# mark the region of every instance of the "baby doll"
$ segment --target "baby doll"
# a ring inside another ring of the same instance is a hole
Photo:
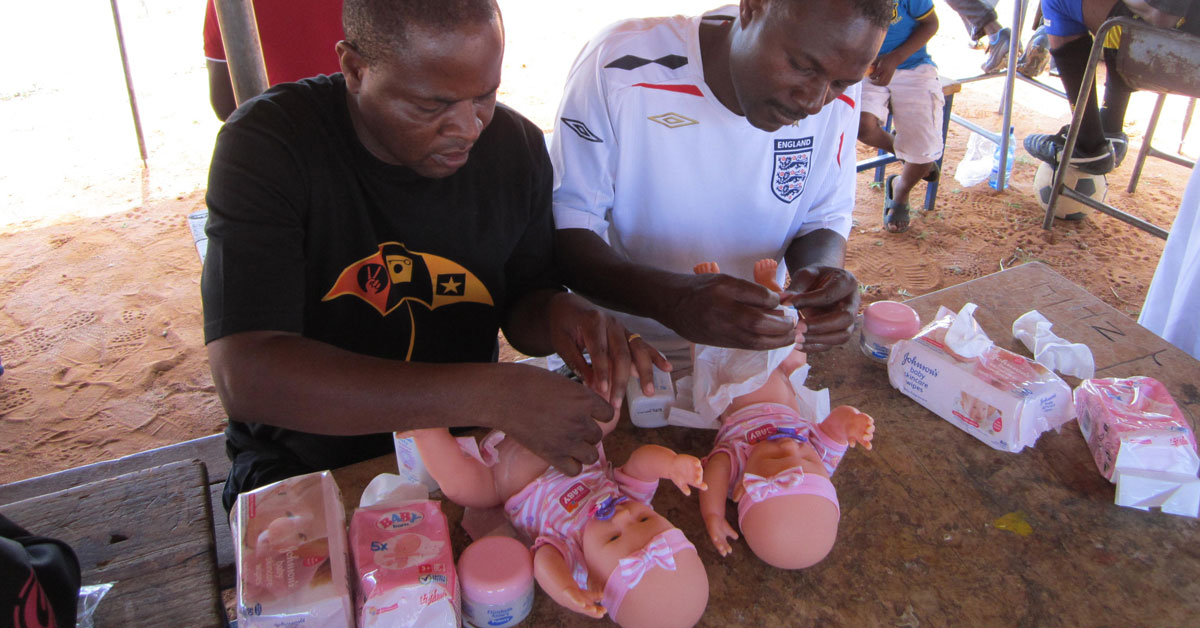
[[[534,576],[543,590],[561,605],[597,619],[606,613],[623,627],[656,626],[690,626],[697,622],[706,607],[709,589],[706,573],[696,550],[683,533],[651,508],[650,501],[661,478],[670,479],[687,496],[690,485],[704,490],[700,460],[651,444],[636,449],[624,465],[614,470],[605,458],[602,443],[599,447],[600,459],[573,477],[567,476],[501,432],[492,432],[483,441],[480,452],[467,453],[445,429],[416,430],[415,440],[424,463],[448,499],[464,506],[484,508],[502,504],[511,524],[534,540]],[[606,435],[617,424],[600,424]]]
[[[713,450],[704,460],[704,480],[707,486],[700,495],[701,510],[710,539],[720,554],[726,557],[732,550],[728,540],[739,538],[725,518],[726,496],[738,503],[738,525],[752,551],[768,564],[789,570],[812,566],[827,556],[836,537],[840,512],[835,489],[829,479],[848,447],[860,443],[869,450],[875,427],[871,417],[847,406],[837,407],[819,425],[799,403],[788,375],[805,364],[805,354],[792,350],[757,390],[736,397],[720,414],[720,427]],[[754,279],[766,288],[781,292],[774,279],[778,266],[773,260],[762,260],[755,264]],[[696,273],[719,272],[714,263],[697,264]]]

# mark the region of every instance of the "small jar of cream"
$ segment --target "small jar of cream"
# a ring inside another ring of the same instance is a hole
[[[902,303],[890,301],[879,301],[870,304],[864,311],[861,338],[861,350],[870,358],[879,362],[887,362],[892,345],[898,340],[910,339],[917,334],[920,328],[920,320],[918,314],[909,306]]]
[[[462,590],[462,605],[464,625],[479,628],[502,628],[516,625],[526,618],[532,607],[534,590],[533,567],[530,551],[520,542],[510,537],[488,536],[473,543],[462,552],[457,565],[457,571]]]

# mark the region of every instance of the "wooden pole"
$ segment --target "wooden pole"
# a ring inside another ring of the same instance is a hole
[[[135,91],[133,84],[123,37],[123,32],[116,0],[110,0],[111,7],[123,69],[126,86],[131,108],[141,159],[145,168],[147,164],[147,151],[142,130]]]
[[[235,101],[237,105],[264,92],[269,86],[252,0],[216,0],[215,6],[233,89]]]

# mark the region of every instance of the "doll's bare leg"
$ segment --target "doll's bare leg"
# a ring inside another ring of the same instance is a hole
[[[778,271],[778,263],[772,259],[762,259],[755,263],[753,275],[755,282],[763,286],[776,293],[781,293],[784,289],[779,286],[775,279]]]
[[[431,476],[436,480],[447,499],[463,506],[485,508],[497,505],[503,501],[496,490],[493,469],[460,450],[456,439],[444,428],[417,429],[412,432],[419,453]]]
[[[695,265],[693,269],[695,274],[716,274],[720,272],[717,262],[702,262]]]

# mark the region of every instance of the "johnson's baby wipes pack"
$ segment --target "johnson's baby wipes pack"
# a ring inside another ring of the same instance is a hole
[[[399,475],[381,474],[370,483],[351,519],[350,540],[358,582],[359,627],[422,628],[457,628],[460,620],[460,593],[446,519],[438,502],[429,500],[423,487],[418,484],[407,484]]]
[[[237,572],[237,612],[239,626],[250,628],[275,628],[281,626],[300,628],[354,628],[354,621],[349,579],[344,508],[337,487],[330,472],[320,472],[290,478],[240,495],[231,514]]]
[[[1071,389],[1064,381],[1048,369],[1034,361],[994,345],[974,320],[975,304],[967,304],[958,314],[941,307],[936,318],[911,340],[900,340],[893,347],[887,364],[890,384],[936,414],[995,449],[1016,452],[1035,444],[1042,432],[1057,428],[1074,418]]]

